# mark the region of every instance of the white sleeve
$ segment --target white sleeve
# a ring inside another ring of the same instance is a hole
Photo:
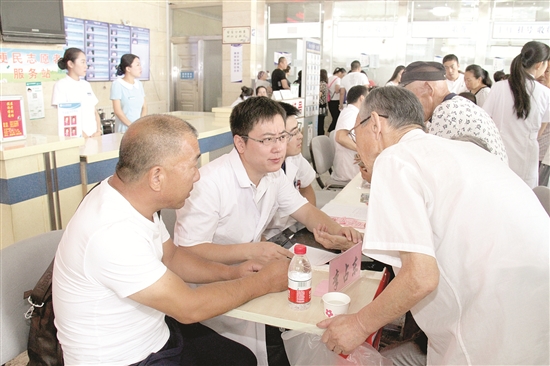
[[[432,192],[428,188],[414,164],[403,160],[385,150],[376,160],[374,164],[366,227],[363,245],[363,254],[393,266],[401,267],[400,251],[420,253],[435,257],[435,252],[430,217],[433,204]]]
[[[298,190],[293,187],[292,183],[282,174],[279,177],[278,188],[279,186],[278,197],[278,203],[279,205],[278,212],[280,216],[289,216],[300,208],[305,204],[308,203],[307,199],[300,194]]]
[[[297,159],[298,167],[298,171],[296,176],[301,182],[301,187],[303,188],[308,186],[312,183],[315,178],[315,172],[313,168],[309,162],[300,154],[300,159]]]
[[[206,178],[203,178],[196,182],[190,196],[185,202],[184,206],[177,211],[177,218],[174,233],[174,241],[177,246],[190,246],[199,244],[212,242],[220,219],[220,207],[221,202],[220,191],[214,182]]]

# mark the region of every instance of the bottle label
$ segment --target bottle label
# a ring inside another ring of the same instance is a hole
[[[303,281],[296,281],[290,278],[289,277],[288,284],[288,300],[293,303],[300,304],[305,304],[311,302],[311,278],[307,280]]]

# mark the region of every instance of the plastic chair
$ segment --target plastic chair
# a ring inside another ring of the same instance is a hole
[[[388,284],[390,279],[390,274],[387,268],[385,268],[382,275],[379,285],[375,294],[373,300],[383,291]],[[377,350],[379,349],[380,339],[381,339],[383,327],[379,329],[379,330],[367,337],[366,342],[372,346]]]
[[[330,178],[325,182],[322,180],[321,175],[327,172],[331,173],[334,159],[334,146],[331,138],[325,135],[314,137],[309,146],[313,168],[316,172],[316,179],[319,185],[323,189],[341,189],[345,186],[347,182],[338,181]]]
[[[0,325],[2,344],[0,348],[0,361],[1,365],[14,358],[27,349],[27,344],[30,324],[24,317],[25,312],[29,309],[30,305],[24,297],[24,291],[32,290],[53,259],[64,230],[49,232],[19,241],[1,250],[0,256],[1,290],[1,306]]]
[[[550,188],[545,186],[538,186],[533,188],[533,190],[535,194],[539,200],[549,216],[550,216]]]

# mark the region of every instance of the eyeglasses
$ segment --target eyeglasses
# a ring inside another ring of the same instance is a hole
[[[356,143],[356,138],[355,129],[365,123],[370,119],[372,115],[369,116],[361,121],[360,121],[358,125],[349,130],[349,135],[353,142]],[[390,117],[386,115],[379,114],[379,117],[388,118]]]
[[[295,128],[294,128],[289,132],[287,132],[288,136],[288,141],[290,142],[294,136],[295,137],[297,134],[301,133],[302,125],[302,124],[300,121]]]
[[[256,139],[249,136],[241,136],[241,138],[244,138],[252,140],[262,144],[265,146],[271,146],[275,145],[276,142],[284,143],[288,142],[290,139],[288,132],[283,134],[277,137],[267,137],[263,139]]]

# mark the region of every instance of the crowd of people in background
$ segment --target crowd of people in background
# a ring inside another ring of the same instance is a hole
[[[230,115],[233,151],[197,169],[200,152],[195,127],[173,116],[147,114],[139,57],[129,54],[122,57],[111,93],[118,131],[123,133],[116,171],[85,198],[68,225],[56,255],[53,280],[53,297],[58,335],[67,363],[148,364],[159,361],[190,364],[287,364],[279,329],[221,315],[260,295],[285,290],[289,251],[267,240],[293,224],[302,223],[326,249],[345,250],[361,242],[365,254],[399,270],[382,295],[356,313],[333,317],[316,325],[325,330],[322,340],[334,353],[350,353],[372,333],[410,310],[428,340],[427,351],[421,347],[397,347],[385,354],[398,364],[478,364],[549,364],[548,353],[548,230],[549,220],[531,188],[547,183],[548,174],[538,176],[540,164],[550,145],[550,46],[533,40],[525,44],[510,66],[510,74],[497,70],[492,77],[480,65],[470,64],[462,72],[457,55],[447,54],[441,62],[419,61],[397,66],[385,86],[375,87],[356,59],[348,71],[338,66],[329,78],[326,69],[320,71],[318,135],[333,132],[335,148],[333,179],[347,183],[359,173],[371,186],[367,229],[364,234],[338,224],[316,206],[313,169],[301,154],[303,137],[298,108],[270,99],[273,92],[291,89],[289,63],[281,56],[274,72],[259,71],[254,89],[243,85]],[[86,57],[81,50],[69,47],[57,65],[69,74],[55,84],[51,105],[74,101],[82,104],[82,131],[86,138],[102,135],[96,98],[88,82],[81,79],[86,73]],[[166,208],[178,210],[174,239],[169,235],[158,212]],[[325,116],[333,118],[325,131]]]

